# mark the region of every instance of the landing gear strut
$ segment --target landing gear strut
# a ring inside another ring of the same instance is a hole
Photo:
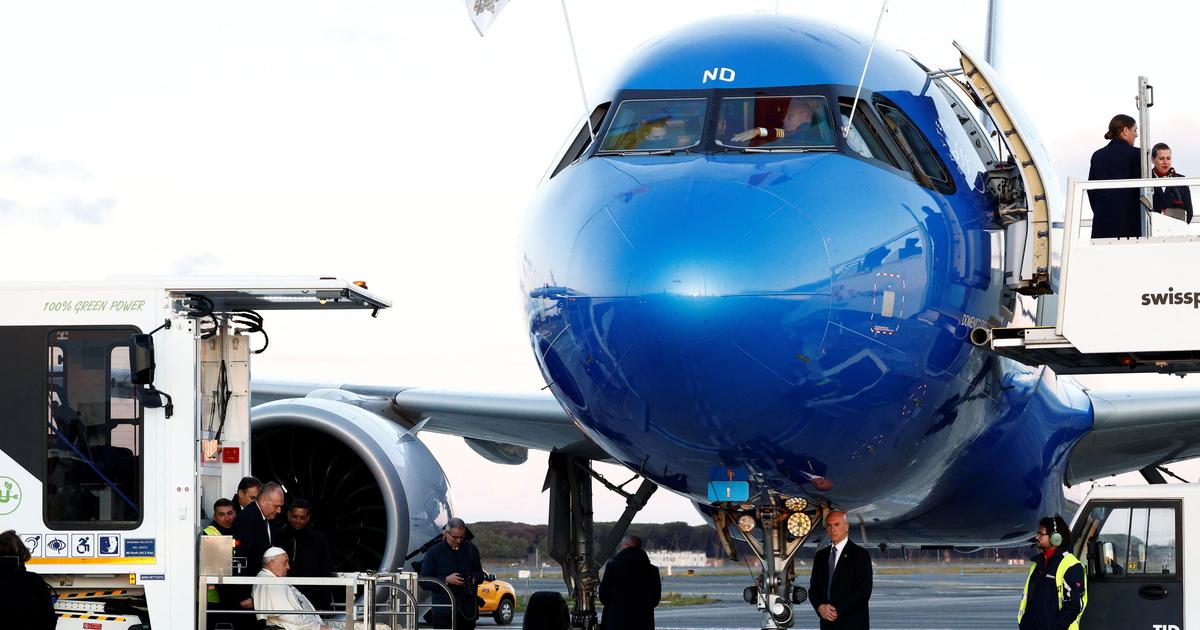
[[[737,560],[737,551],[733,543],[733,527],[740,531],[761,566],[755,585],[744,589],[743,596],[748,603],[754,603],[763,614],[762,629],[767,630],[790,628],[794,621],[793,606],[807,601],[807,589],[795,584],[794,556],[829,512],[824,506],[810,506],[807,500],[797,497],[788,498],[769,491],[763,483],[755,504],[719,508],[714,514],[715,525],[724,547],[731,560]]]
[[[596,604],[600,565],[612,556],[633,518],[657,488],[656,484],[644,478],[635,493],[626,492],[623,487],[639,477],[633,478],[618,487],[591,469],[591,460],[555,452],[550,453],[548,472],[544,489],[550,491],[548,547],[550,555],[562,566],[564,581],[574,601],[570,616],[570,628],[582,630],[594,630],[597,626]],[[593,547],[592,478],[626,498],[626,509],[597,551]],[[544,611],[527,611],[527,620],[530,614],[544,615]],[[559,623],[545,626],[557,630]],[[546,602],[550,598],[538,598]]]

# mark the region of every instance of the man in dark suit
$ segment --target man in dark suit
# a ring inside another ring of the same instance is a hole
[[[832,544],[817,552],[814,561],[809,590],[809,600],[821,619],[820,626],[821,630],[865,630],[869,628],[869,610],[868,605],[873,583],[871,560],[866,550],[850,541],[848,537],[849,526],[844,512],[836,511],[829,513],[824,522]]]
[[[235,551],[235,566],[241,566],[241,570],[234,569],[236,575],[246,577],[256,577],[262,567],[262,557],[264,552],[273,546],[271,522],[279,512],[285,500],[283,489],[279,484],[272,482],[265,485],[255,501],[244,508],[234,521],[233,534],[237,544]],[[233,604],[244,609],[253,608],[250,586],[230,586]],[[252,615],[239,615],[239,627],[252,627],[256,621]]]
[[[1136,123],[1132,117],[1125,115],[1117,115],[1110,121],[1109,130],[1104,137],[1110,142],[1092,154],[1088,180],[1137,179],[1141,177],[1141,152],[1132,145],[1137,137]],[[1124,238],[1141,236],[1141,208],[1139,200],[1140,189],[1136,188],[1087,191],[1093,212],[1091,238]]]
[[[599,598],[603,604],[603,629],[651,630],[655,627],[654,610],[661,600],[661,580],[658,568],[651,563],[639,537],[630,535],[623,538],[619,551],[612,560],[607,563],[598,591]]]

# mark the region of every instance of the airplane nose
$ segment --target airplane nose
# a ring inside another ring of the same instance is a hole
[[[826,247],[820,231],[804,209],[770,192],[770,175],[762,174],[763,181],[727,181],[685,177],[631,188],[602,205],[579,232],[572,249],[568,275],[573,290],[595,297],[678,296],[700,297],[828,294],[831,271]]]
[[[829,323],[831,271],[823,236],[807,211],[771,192],[768,185],[692,178],[660,182],[630,190],[599,209],[576,235],[566,287],[571,291],[547,311],[561,314],[561,324],[546,321],[537,341],[549,377],[613,453],[636,453],[651,434],[671,447],[717,452],[759,434],[777,444],[800,428],[804,402],[820,384],[819,356]]]

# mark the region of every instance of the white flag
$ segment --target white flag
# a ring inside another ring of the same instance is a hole
[[[507,6],[509,0],[463,0],[473,24],[482,37],[501,10]]]

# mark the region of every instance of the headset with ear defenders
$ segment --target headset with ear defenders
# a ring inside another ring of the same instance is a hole
[[[1053,529],[1050,535],[1050,542],[1052,546],[1057,547],[1061,545],[1063,541],[1063,535],[1057,531],[1057,527],[1058,517],[1056,516],[1052,518]]]

